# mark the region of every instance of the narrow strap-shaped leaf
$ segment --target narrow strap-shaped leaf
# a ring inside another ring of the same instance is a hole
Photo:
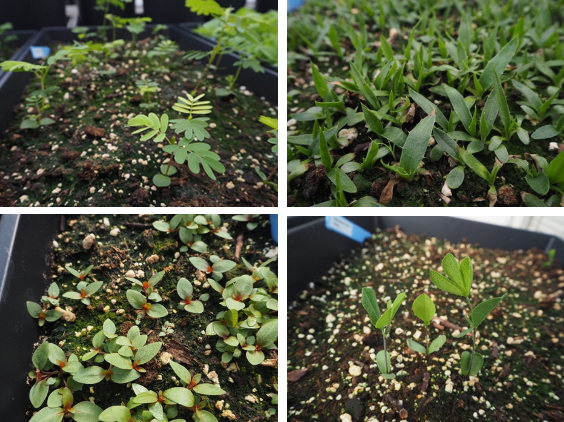
[[[445,130],[448,131],[449,127],[448,121],[442,112],[437,106],[427,99],[420,94],[414,91],[410,87],[409,91],[409,95],[427,114],[431,114],[434,109],[437,123]]]
[[[456,112],[467,131],[471,133],[470,127],[472,123],[472,115],[462,95],[456,89],[445,84],[443,86]]]
[[[499,112],[505,131],[506,136],[508,136],[511,124],[511,118],[509,109],[506,97],[502,87],[500,79],[495,68],[493,70],[494,76],[494,80],[493,80]]]
[[[501,75],[515,54],[519,44],[519,36],[515,37],[499,51],[499,53],[489,61],[480,78],[480,84],[484,90],[488,90],[494,83],[494,68],[498,70],[496,71]]]
[[[400,166],[410,174],[414,174],[418,167],[424,155],[427,148],[435,121],[435,115],[433,114],[423,119],[409,134],[404,145],[400,161]]]

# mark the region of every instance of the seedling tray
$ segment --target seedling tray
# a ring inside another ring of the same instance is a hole
[[[8,31],[7,34],[10,35],[16,35],[17,39],[10,43],[9,44],[17,49],[11,57],[5,60],[20,60],[19,57],[27,51],[32,44],[33,36],[37,34],[39,31],[31,30],[15,30],[13,31]],[[0,82],[6,73],[0,70]]]
[[[30,370],[30,357],[33,351],[33,345],[37,340],[39,333],[37,321],[29,317],[25,304],[27,300],[36,301],[41,296],[50,281],[50,269],[52,242],[58,230],[60,217],[53,215],[14,215],[4,214],[0,221],[0,359],[4,364],[1,377],[4,384],[0,398],[0,414],[9,416],[10,422],[23,422],[27,420],[25,413],[29,403],[29,388],[22,380],[22,376]]]
[[[250,88],[250,84],[253,78],[259,78],[266,87],[265,90],[265,94],[259,94],[265,96],[265,98],[269,99],[266,93],[273,91],[275,100],[269,100],[275,102],[277,101],[276,85],[278,78],[278,67],[271,64],[262,62],[261,64],[265,69],[265,73],[256,73],[249,69],[242,69],[241,74],[238,80],[241,85],[244,85]],[[207,50],[213,48],[216,44],[215,40],[200,35],[192,31],[199,26],[197,25],[199,24],[191,22],[178,25],[180,29],[184,30],[200,40],[198,41],[209,47],[198,47],[198,49]],[[233,72],[233,69],[237,69],[232,64],[240,59],[240,54],[232,53],[222,57],[221,63],[227,67],[223,71]],[[245,78],[243,80],[243,73],[246,72]]]
[[[2,78],[0,73],[0,115],[0,131],[5,130],[12,121],[14,107],[20,102],[21,96],[31,76],[29,73],[8,73]],[[267,68],[265,73],[256,73],[249,69],[243,69],[240,74],[237,85],[244,85],[253,93],[264,98],[270,102],[277,103],[278,99],[277,92],[277,84],[278,76],[276,72]],[[171,40],[177,42],[180,49],[185,51],[194,50],[208,51],[214,48],[215,43],[181,27],[170,25],[166,34]],[[40,31],[36,36],[29,40],[28,44],[48,46],[53,42],[71,42],[79,38],[67,27],[47,27]],[[223,57],[219,74],[229,74],[236,71],[232,64],[240,58],[236,55],[232,54]],[[30,51],[22,49],[14,60],[33,61]],[[116,37],[128,40],[132,36],[124,29],[119,29]],[[147,30],[138,36],[138,40],[150,35],[154,25],[147,25]],[[96,31],[98,27],[89,27],[92,31]],[[198,23],[186,24],[195,27]]]
[[[263,135],[268,131],[267,127],[258,122],[259,113],[274,114],[276,111],[265,110],[264,104],[274,110],[274,105],[267,102],[276,100],[276,75],[271,73],[268,85],[265,80],[255,76],[255,72],[240,72],[246,75],[247,81],[240,80],[238,85],[245,85],[249,91],[253,91],[256,94],[248,99],[253,103],[256,116],[254,120],[253,138],[243,127],[227,126],[225,130],[233,130],[242,135],[233,141],[243,145],[235,150],[239,154],[246,154],[238,165],[243,168],[246,176],[244,182],[239,177],[239,183],[254,184],[258,183],[260,179],[251,165],[251,155],[255,158],[262,160],[262,155],[259,156],[258,149],[253,147],[255,140],[254,136]],[[14,119],[14,111],[16,107],[22,100],[22,95],[25,91],[32,74],[20,73],[8,73],[0,82],[0,131],[4,131],[12,125],[20,125]],[[42,30],[32,41],[34,45],[47,46],[58,43],[70,43],[77,38],[77,34],[72,33],[70,29],[59,27],[49,27]],[[180,50],[187,51],[198,49],[209,49],[214,46],[199,42],[200,38],[174,26],[170,26],[164,35],[178,44]],[[205,188],[203,184],[213,183],[215,192],[219,202],[229,200],[236,202],[243,201],[237,189],[226,187],[229,181],[233,180],[236,185],[238,175],[227,173],[231,176],[230,180],[215,182],[203,178],[200,186],[202,192],[208,192],[212,189]],[[276,194],[270,190],[260,190],[254,189],[245,197],[251,202],[256,202],[268,206],[275,203]],[[234,108],[228,100],[218,99],[222,106],[222,114],[218,114],[219,119],[236,119],[230,114]],[[264,170],[268,168],[270,172],[274,166],[275,159],[271,155],[271,146],[265,140],[260,146],[269,156],[268,160],[272,161],[272,165],[268,164],[260,167]],[[225,155],[221,158],[226,164],[233,155],[233,149],[220,148],[218,140],[218,151]],[[172,196],[171,202],[180,197],[194,197],[195,193],[190,186],[190,192],[185,192]],[[146,32],[139,34],[138,39],[142,40],[151,36],[154,25],[148,25]],[[125,30],[118,30],[115,36],[127,40],[131,40],[131,34]],[[227,194],[220,196],[220,190],[215,188],[220,182],[224,182],[223,186],[226,190]],[[31,55],[27,50],[19,59],[33,62]],[[243,119],[252,119],[249,112]],[[174,59],[180,63],[180,54]],[[151,172],[147,177],[152,178],[155,173]],[[179,83],[178,94],[183,90]],[[138,139],[131,138],[131,142],[138,142]],[[98,27],[90,27],[91,31],[95,31]],[[210,89],[209,97],[215,95]],[[211,196],[206,194],[206,201]],[[250,73],[254,76],[249,80]],[[263,98],[265,93],[268,99]],[[202,70],[205,64],[201,64]],[[21,193],[18,198],[25,194]],[[255,152],[246,153],[251,150]],[[128,194],[127,199],[132,196]]]
[[[465,239],[470,243],[478,243],[481,247],[511,251],[521,249],[525,250],[535,247],[541,250],[557,249],[555,257],[564,262],[564,241],[551,235],[450,217],[346,217],[372,233],[377,229],[384,230],[398,226],[405,233],[423,234],[457,243]],[[308,288],[310,282],[319,280],[339,257],[362,245],[337,233],[326,229],[324,218],[304,217],[289,217],[288,222],[288,262],[293,263],[288,268],[288,302],[296,299],[302,291]]]

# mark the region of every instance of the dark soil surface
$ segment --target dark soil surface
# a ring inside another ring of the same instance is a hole
[[[67,62],[55,66],[50,73],[46,86],[59,85],[61,89],[53,94],[46,115],[58,123],[36,130],[22,130],[18,127],[27,114],[24,105],[17,107],[13,126],[0,136],[0,206],[277,206],[277,193],[262,183],[254,168],[258,166],[267,176],[276,169],[277,157],[268,141],[267,127],[258,121],[260,115],[277,116],[276,106],[253,95],[244,87],[236,87],[234,95],[225,99],[215,96],[215,89],[228,85],[223,76],[215,75],[205,81],[197,94],[204,93],[214,107],[209,117],[211,139],[205,140],[220,157],[227,170],[214,181],[208,178],[203,171],[198,175],[191,173],[186,165],[175,164],[179,171],[168,188],[156,188],[151,181],[168,155],[152,141],[142,142],[127,125],[128,119],[140,113],[149,114],[148,110],[140,107],[140,101],[147,102],[146,97],[140,98],[135,82],[143,77],[160,83],[160,91],[150,97],[152,103],[158,103],[158,108],[149,110],[159,115],[167,113],[171,119],[182,117],[171,109],[178,97],[191,92],[204,67],[203,63],[184,60],[182,51],[169,56],[164,63],[170,72],[160,73],[157,59],[147,57],[147,52],[153,49],[161,39],[143,39],[134,48],[128,42],[118,51],[120,58],[110,61],[110,69],[118,72],[111,76],[102,74],[103,64],[85,63],[73,72],[73,66]],[[27,89],[28,93],[40,88],[35,78]],[[278,177],[275,173],[270,180],[276,183]]]
[[[162,361],[163,353],[170,353],[175,361],[190,370],[192,374],[202,374],[202,382],[210,382],[214,371],[219,378],[220,385],[227,393],[221,396],[209,396],[211,405],[208,409],[221,421],[228,420],[228,409],[241,421],[266,421],[265,411],[276,406],[271,404],[277,381],[277,368],[249,364],[244,355],[227,365],[221,364],[221,353],[214,348],[217,339],[205,336],[205,328],[224,307],[219,305],[220,297],[198,273],[188,259],[197,253],[179,253],[178,236],[169,236],[152,229],[152,222],[163,217],[151,216],[107,216],[111,226],[104,225],[104,216],[64,216],[61,224],[66,228],[56,239],[52,277],[61,290],[60,306],[76,314],[76,322],[67,322],[61,319],[54,323],[46,323],[44,331],[45,340],[58,345],[68,354],[73,353],[80,358],[91,349],[93,336],[100,330],[104,321],[109,318],[115,323],[118,335],[125,335],[130,327],[135,324],[136,312],[127,302],[126,291],[132,284],[124,278],[129,270],[146,273],[138,279],[146,281],[153,272],[166,271],[165,275],[156,287],[163,298],[162,304],[169,310],[169,316],[158,320],[143,318],[139,326],[142,333],[149,336],[148,342],[159,341],[164,343],[158,355],[148,364],[146,373],[136,381],[154,392],[176,386],[172,369]],[[243,263],[236,259],[236,239],[240,234],[244,236],[241,256],[253,264],[266,261],[265,254],[276,246],[271,238],[269,222],[249,232],[243,223],[233,221],[229,215],[221,218],[234,240],[226,240],[212,235],[202,238],[208,245],[208,254],[198,254],[206,259],[211,253],[238,262],[237,267],[225,274],[222,283],[233,277],[249,273]],[[103,381],[92,386],[86,385],[74,394],[75,403],[93,397],[102,409],[128,401],[135,393],[126,385]],[[79,301],[63,298],[62,294],[76,285],[76,279],[63,268],[68,265],[80,270],[94,264],[91,275],[105,284],[88,307]],[[210,299],[204,303],[205,309],[203,314],[193,314],[178,309],[179,298],[176,289],[177,282],[183,276],[195,284],[195,295],[210,293]],[[83,249],[82,240],[90,233],[95,234],[97,243],[89,250]],[[165,322],[173,323],[174,332],[163,337],[159,335]],[[192,421],[192,412],[179,407],[179,417]],[[161,259],[153,264],[147,264],[146,257],[157,254]],[[109,235],[110,229],[120,228],[117,236]],[[274,349],[267,358],[278,359]],[[269,265],[277,273],[277,261]],[[260,221],[266,222],[268,216],[263,216]],[[248,400],[253,395],[255,402]]]
[[[560,421],[564,419],[562,368],[564,364],[564,336],[561,328],[564,321],[561,306],[564,276],[560,263],[555,262],[548,268],[543,267],[547,255],[537,250],[507,252],[487,249],[465,243],[456,245],[445,241],[405,234],[398,230],[378,233],[361,248],[339,262],[290,308],[288,319],[288,396],[289,422],[321,421],[533,421]],[[429,268],[438,269],[445,254],[450,252],[459,259],[469,255],[474,266],[474,283],[471,298],[473,304],[508,293],[505,299],[480,327],[477,349],[484,357],[484,365],[477,377],[460,376],[460,353],[471,348],[471,334],[459,340],[452,336],[453,332],[468,325],[464,318],[467,308],[459,297],[439,291],[429,280]],[[361,303],[361,291],[363,286],[374,287],[382,310],[386,301],[403,291],[408,295],[393,322],[388,347],[396,379],[391,381],[380,376],[374,355],[383,348],[381,332],[373,327]],[[424,338],[423,324],[412,314],[412,301],[424,291],[436,302],[437,314],[431,326],[431,339],[446,333],[447,341],[439,351],[427,358],[407,347],[407,338]],[[354,376],[348,372],[352,365],[360,367],[361,376]]]

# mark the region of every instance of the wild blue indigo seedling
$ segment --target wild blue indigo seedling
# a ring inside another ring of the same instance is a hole
[[[228,260],[220,260],[219,256],[215,255],[211,255],[209,259],[213,265],[209,265],[207,261],[202,258],[196,257],[190,257],[189,260],[196,268],[203,272],[207,274],[211,274],[214,280],[218,281],[223,278],[223,273],[227,272],[236,267],[237,264],[235,262]]]
[[[191,283],[185,278],[181,278],[177,285],[177,292],[182,300],[179,305],[179,309],[183,309],[191,313],[201,313],[204,311],[204,307],[203,303],[209,299],[209,294],[204,294],[200,296],[200,300],[195,300],[193,297],[193,287]]]
[[[473,335],[472,352],[464,351],[461,355],[461,371],[462,375],[466,375],[473,376],[477,375],[483,365],[483,358],[481,354],[475,351],[476,347],[476,337],[478,328],[492,310],[503,300],[507,293],[500,297],[487,300],[474,307],[470,299],[471,288],[473,281],[473,268],[469,257],[464,258],[459,264],[455,257],[451,254],[447,254],[442,261],[442,267],[447,276],[447,278],[434,270],[430,270],[430,276],[431,280],[435,286],[444,291],[464,297],[467,304],[470,309],[470,317],[465,315],[466,320],[471,327],[459,334],[456,338],[462,338],[472,331]]]
[[[436,312],[435,306],[431,298],[427,295],[423,293],[417,297],[413,304],[412,308],[415,315],[423,321],[425,328],[426,346],[424,346],[412,339],[408,339],[408,346],[415,351],[423,354],[428,355],[438,350],[446,341],[446,335],[439,335],[430,345],[429,342],[429,325]]]
[[[98,422],[102,409],[95,404],[89,401],[84,401],[73,405],[74,400],[72,392],[70,388],[64,387],[53,393],[49,399],[50,405],[42,409],[31,418],[29,422],[59,422],[68,416],[77,422]]]
[[[161,280],[165,273],[164,270],[153,275],[148,281],[142,282],[134,278],[126,277],[126,278],[133,283],[133,287],[127,290],[126,295],[128,301],[133,308],[142,311],[137,315],[136,324],[139,324],[143,316],[147,315],[151,318],[161,318],[168,315],[167,309],[162,305],[158,303],[162,301],[161,297],[157,292],[155,288],[156,284]],[[155,303],[148,302],[150,301],[155,302]]]
[[[38,318],[38,325],[42,326],[46,323],[44,321],[53,322],[62,317],[62,313],[56,310],[47,310],[42,308],[38,303],[27,301],[26,303],[29,314],[34,318]]]
[[[377,354],[376,358],[377,364],[383,377],[389,379],[393,379],[397,376],[391,372],[390,354],[386,350],[386,339],[389,335],[391,331],[391,325],[393,318],[401,305],[405,297],[405,293],[400,293],[392,303],[389,299],[387,303],[387,310],[381,314],[375,292],[372,288],[363,287],[362,294],[362,304],[369,316],[371,323],[382,332],[384,349]]]

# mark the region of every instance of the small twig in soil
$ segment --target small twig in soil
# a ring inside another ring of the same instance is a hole
[[[277,162],[274,168],[267,178],[266,181],[270,181],[270,180],[274,175],[276,172],[278,168],[278,164]]]
[[[447,328],[449,328],[455,330],[463,331],[463,329],[457,325],[450,322],[446,320],[441,319],[437,317],[434,317],[432,322],[436,322],[438,324],[440,324]]]
[[[555,410],[559,410],[564,411],[564,407],[562,406],[558,406],[547,403],[545,405],[546,408]]]
[[[146,229],[149,228],[153,228],[152,224],[139,223],[127,222],[126,222],[122,224],[127,227],[138,228]]]
[[[65,215],[61,215],[60,220],[60,226],[59,228],[60,232],[64,232],[66,228],[66,220]]]
[[[244,234],[241,234],[237,237],[236,242],[235,258],[239,261],[244,241]]]
[[[115,93],[117,94],[111,94],[105,95],[103,99],[105,100],[110,99],[122,97],[125,94],[121,94]]]
[[[425,393],[428,387],[430,378],[430,374],[427,372],[425,372],[423,376],[423,381],[421,389],[422,394],[423,393]]]
[[[401,405],[400,404],[397,399],[388,394],[385,394],[384,397],[390,404],[392,404],[399,413],[399,414],[402,419],[406,419],[408,416],[408,411]]]

